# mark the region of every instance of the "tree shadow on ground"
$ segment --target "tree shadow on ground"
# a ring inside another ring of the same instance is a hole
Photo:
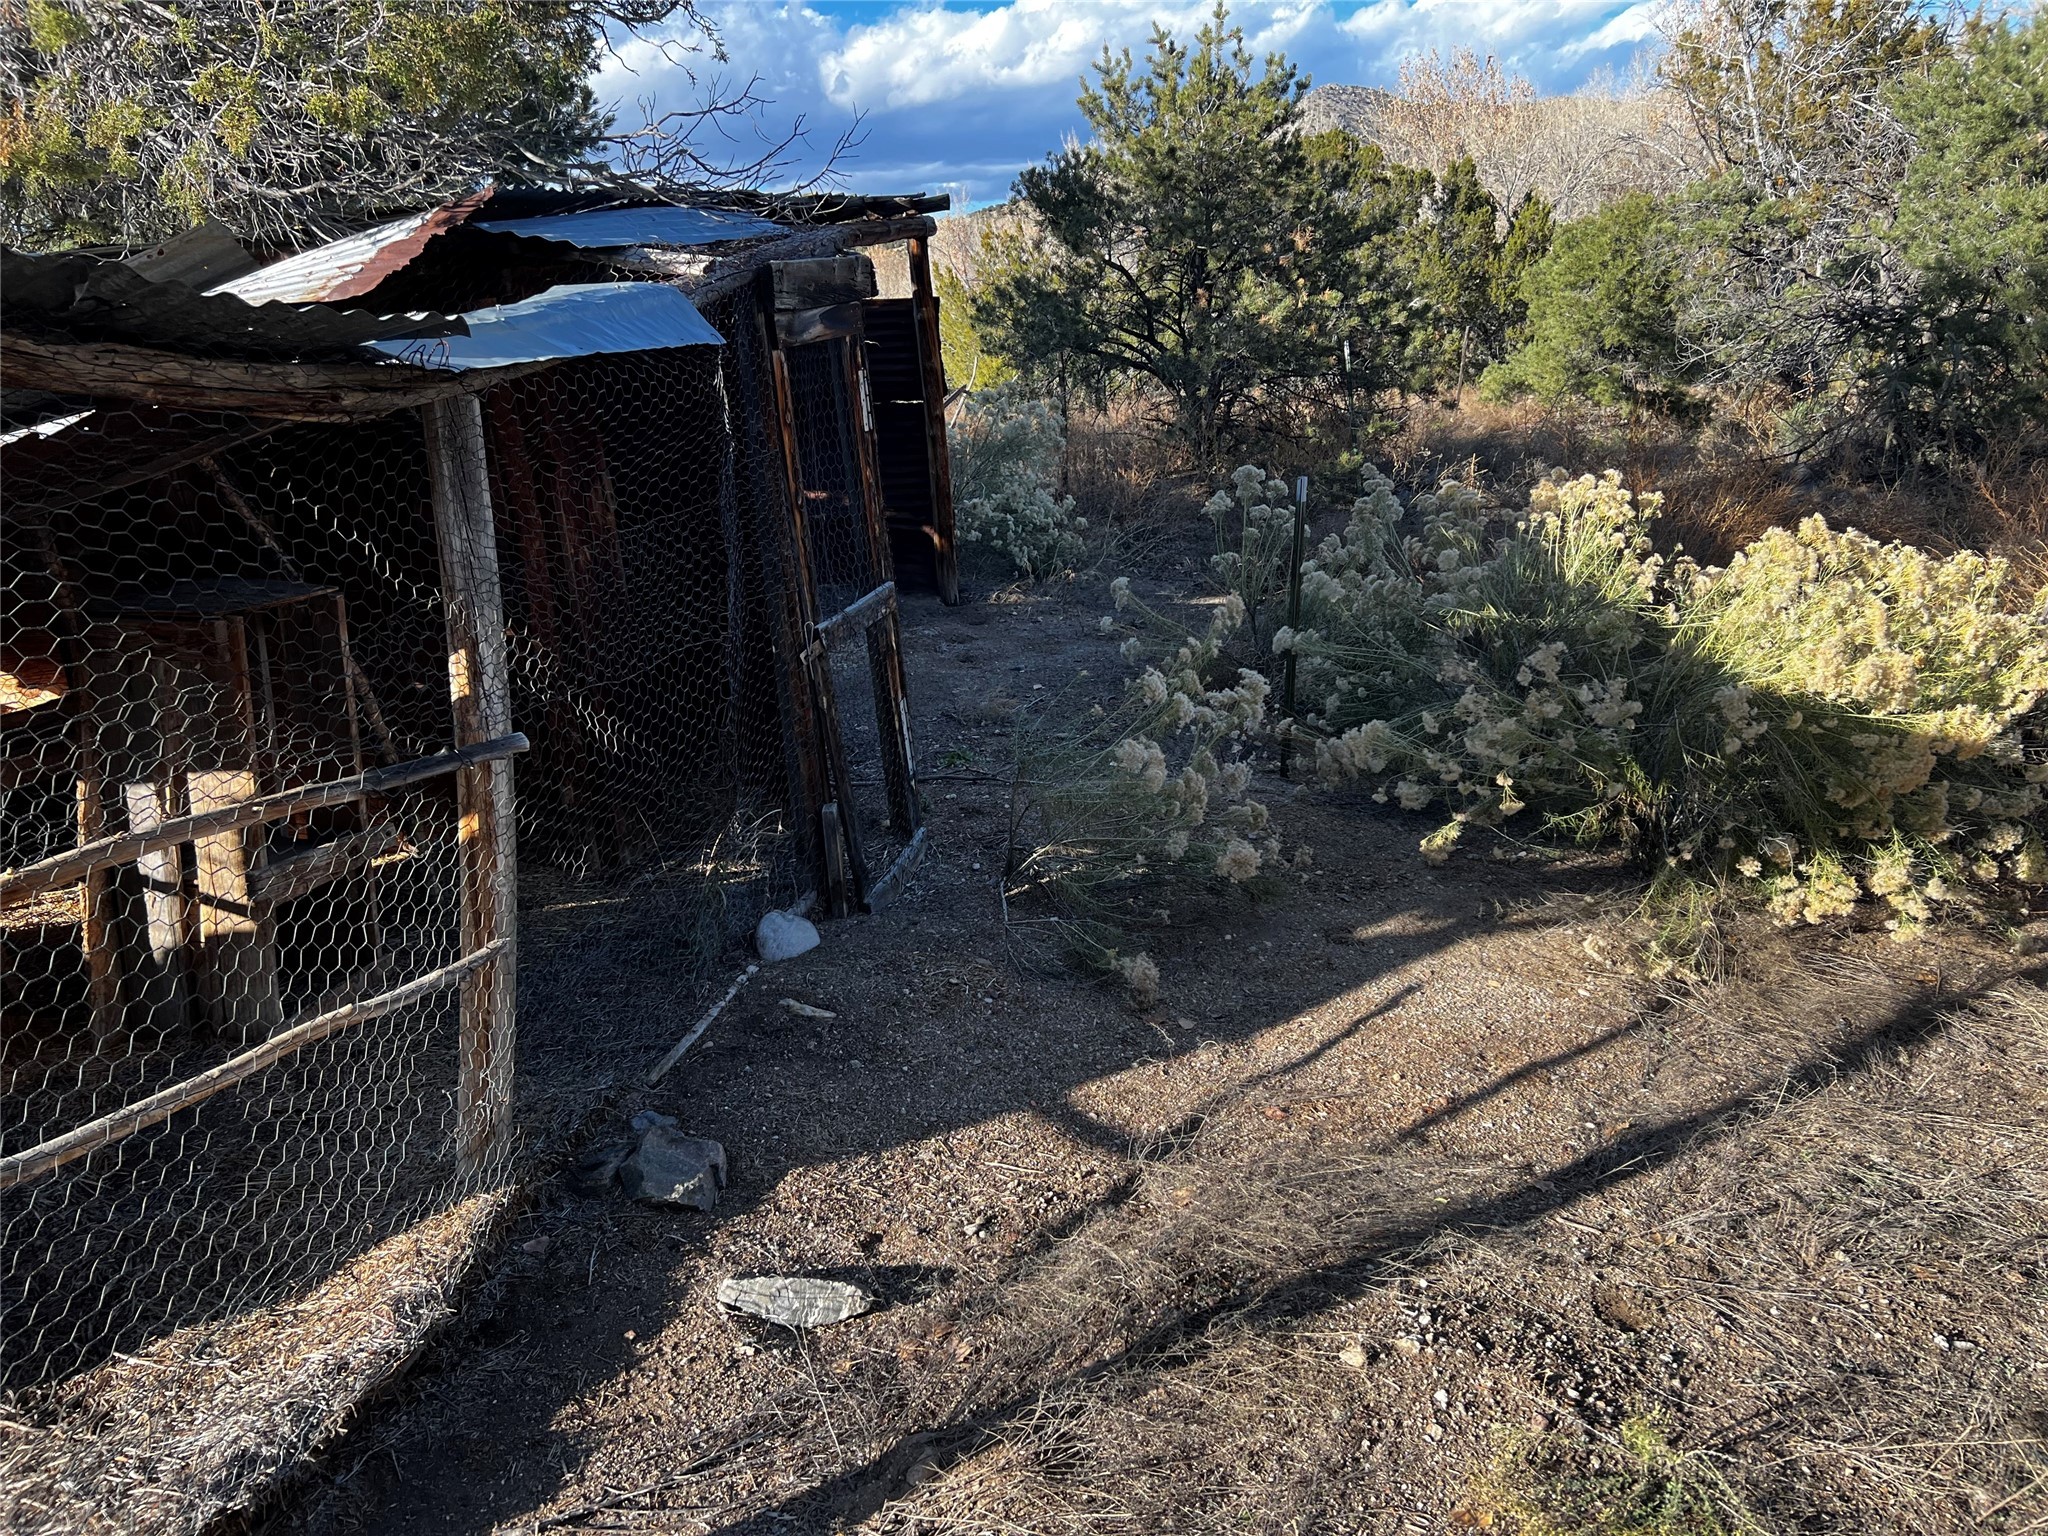
[[[620,1114],[645,1105],[676,1114],[690,1131],[724,1141],[733,1154],[733,1181],[712,1218],[639,1208],[554,1188],[519,1233],[467,1341],[430,1359],[404,1392],[413,1405],[468,1398],[474,1411],[442,1414],[430,1440],[410,1443],[375,1416],[325,1459],[365,1525],[379,1530],[487,1529],[573,1485],[597,1447],[584,1435],[557,1427],[564,1410],[624,1388],[644,1362],[641,1342],[687,1305],[690,1258],[806,1168],[878,1157],[1022,1111],[1040,1117],[1081,1147],[1131,1165],[1089,1201],[1042,1224],[1015,1253],[1019,1262],[1048,1251],[1133,1192],[1139,1169],[1185,1150],[1218,1107],[1326,1057],[1412,1001],[1419,987],[1391,975],[1476,935],[1549,923],[1548,914],[1481,918],[1481,898],[1599,889],[1599,875],[1535,878],[1411,876],[1395,886],[1363,876],[1359,923],[1401,929],[1368,942],[1314,940],[1331,960],[1279,974],[1254,1012],[1199,999],[1200,1030],[1164,1037],[1110,993],[1064,971],[1041,977],[973,954],[987,919],[960,910],[958,882],[928,873],[895,912],[833,925],[826,952],[761,977],[656,1094],[612,1093]],[[1344,1021],[1241,1080],[1232,1078],[1168,1124],[1134,1132],[1073,1104],[1076,1089],[1145,1063],[1189,1058],[1206,1046],[1239,1049],[1275,1027],[1361,990],[1380,993]],[[529,1029],[542,1061],[571,1048],[586,1019],[606,1016],[594,1040],[627,1082],[692,1016],[616,975],[602,1001],[580,996]],[[885,1012],[888,966],[926,987],[950,968],[973,972],[937,1015],[920,1001]],[[1288,931],[1290,906],[1282,899],[1225,918],[1248,941]],[[779,1007],[783,993],[840,1005],[829,1029]],[[885,1291],[881,1265],[797,1265]],[[844,1003],[838,969],[858,969],[881,946],[858,1007]],[[527,1258],[519,1244],[553,1234],[545,1257]],[[620,942],[645,945],[622,911]],[[980,1007],[983,986],[999,995],[995,1009]],[[1377,843],[1362,841],[1355,855],[1370,861]]]
[[[869,1518],[911,1485],[914,1468],[924,1475],[976,1454],[1035,1411],[1049,1395],[1160,1366],[1184,1367],[1211,1348],[1226,1321],[1259,1328],[1343,1303],[1413,1267],[1406,1258],[1445,1235],[1483,1236],[1525,1227],[1736,1133],[1745,1123],[1934,1038],[1950,1014],[1982,994],[1968,993],[1907,1002],[1829,1051],[1813,1053],[1767,1082],[1661,1123],[1636,1129],[1531,1181],[1382,1225],[1354,1250],[1301,1273],[1256,1277],[1210,1304],[1167,1309],[1103,1358],[1043,1376],[1019,1375],[988,1401],[970,1401],[945,1421],[900,1434],[888,1448],[810,1489],[716,1528],[717,1536],[746,1536],[800,1520],[808,1528],[843,1528]],[[1492,1096],[1500,1085],[1490,1084],[1431,1117],[1438,1120],[1464,1113]],[[1395,1139],[1406,1140],[1421,1127],[1412,1125]]]

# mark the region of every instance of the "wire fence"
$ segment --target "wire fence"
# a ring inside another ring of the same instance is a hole
[[[587,1049],[605,978],[659,976],[680,1005],[735,959],[761,912],[815,885],[822,798],[806,625],[886,579],[889,561],[859,479],[860,372],[842,351],[806,416],[808,549],[793,511],[760,325],[745,295],[713,318],[730,345],[574,361],[444,405],[361,422],[252,425],[112,404],[9,444],[8,531],[0,546],[0,1009],[0,1395],[15,1433],[0,1445],[0,1522],[27,1532],[135,1522],[145,1490],[184,1475],[220,1509],[309,1429],[254,1428],[263,1445],[191,1452],[209,1471],[165,1469],[163,1404],[216,1375],[222,1342],[259,1309],[310,1296],[550,1154],[615,1071]],[[428,1305],[376,1334],[382,1360],[437,1314]],[[321,1318],[262,1345],[270,1361],[310,1348]],[[475,1243],[473,1222],[418,1263],[450,1267]],[[511,912],[515,868],[520,917],[516,1036]],[[813,555],[833,574],[806,586]]]

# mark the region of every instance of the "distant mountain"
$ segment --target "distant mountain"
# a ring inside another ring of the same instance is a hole
[[[1374,129],[1400,100],[1395,94],[1380,88],[1338,84],[1328,84],[1314,87],[1302,101],[1301,110],[1307,133],[1320,133],[1336,129],[1375,143]]]
[[[1008,202],[940,217],[931,245],[932,259],[936,265],[951,270],[964,282],[972,284],[978,264],[982,241],[987,233],[1001,225],[1022,217],[1018,203]]]

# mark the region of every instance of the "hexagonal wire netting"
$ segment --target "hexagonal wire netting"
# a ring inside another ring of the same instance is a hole
[[[15,1415],[55,1414],[56,1389],[173,1333],[288,1297],[427,1214],[504,1177],[504,1147],[530,1157],[550,1133],[524,1105],[587,1068],[570,1048],[595,976],[626,964],[666,977],[680,1001],[726,967],[758,915],[813,884],[812,833],[802,814],[804,687],[792,669],[805,616],[760,341],[746,299],[713,320],[735,345],[582,359],[495,387],[469,419],[481,426],[495,528],[511,723],[533,741],[515,767],[521,908],[515,1128],[492,1158],[465,1140],[477,1072],[461,1024],[511,970],[482,962],[462,896],[470,868],[458,774],[415,766],[454,746],[446,549],[436,542],[434,449],[418,411],[358,422],[284,424],[194,453],[216,421],[110,402],[12,452],[0,570],[0,843],[5,1095],[0,1134],[0,1380]],[[830,546],[850,582],[872,584],[889,559],[859,528]],[[632,924],[550,921],[624,888],[632,892]]]

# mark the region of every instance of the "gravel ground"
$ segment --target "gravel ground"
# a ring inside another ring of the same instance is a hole
[[[2013,1034],[2012,959],[1962,937],[1904,948],[1864,935],[1757,936],[1743,973],[1718,987],[1663,993],[1624,965],[1625,875],[1602,860],[1419,862],[1420,819],[1265,776],[1254,790],[1315,861],[1262,898],[1222,900],[1148,942],[1165,979],[1152,1009],[1059,963],[1000,903],[1008,757],[1035,695],[1121,676],[1095,583],[905,611],[916,743],[928,777],[931,854],[891,910],[827,925],[821,949],[763,972],[645,1104],[728,1146],[733,1183],[711,1217],[552,1190],[521,1220],[464,1328],[350,1436],[271,1528],[318,1533],[632,1529],[683,1532],[1420,1531],[1513,1527],[1516,1466],[1554,1463],[1581,1477],[1626,1422],[1653,1414],[1695,1483],[1722,1487],[1773,1531],[2048,1530],[2048,1350],[2042,1318],[2045,1085],[2040,1030]],[[857,1279],[882,1300],[872,1315],[799,1337],[721,1313],[711,1295],[729,1275],[794,1272]],[[655,1022],[610,1032],[608,1052],[682,1033],[677,1000],[625,984],[607,1006]]]

